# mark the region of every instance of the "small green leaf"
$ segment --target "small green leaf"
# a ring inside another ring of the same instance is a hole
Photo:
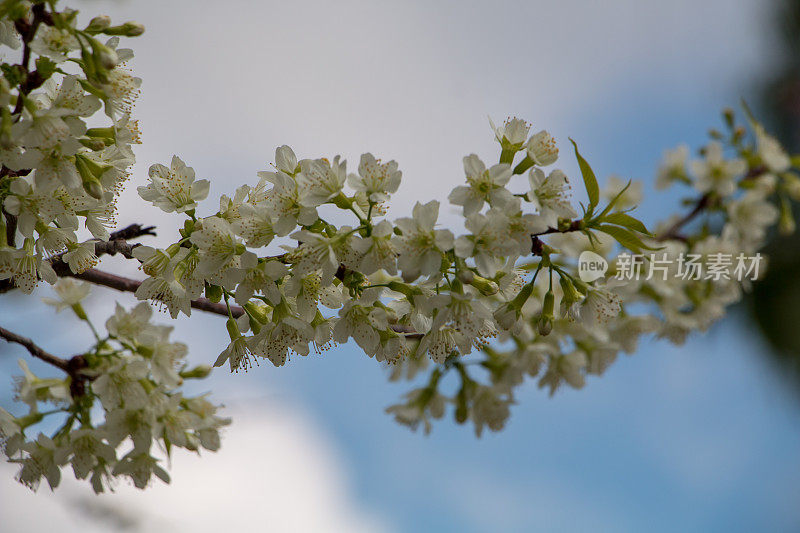
[[[58,68],[57,64],[53,62],[53,61],[46,57],[42,56],[42,57],[37,58],[35,62],[37,71],[41,77],[42,80],[46,80],[51,77]]]
[[[575,150],[575,154],[579,164],[583,179],[590,203],[589,212],[591,213],[598,204],[599,202],[599,188],[597,180],[593,171],[590,166],[583,157],[579,153],[577,145],[574,140],[570,138]]]
[[[223,295],[223,291],[222,287],[206,282],[205,285],[205,296],[210,300],[216,303],[220,302]]]
[[[612,237],[623,246],[636,253],[640,253],[644,250],[657,250],[658,248],[651,247],[642,242],[642,240],[631,231],[622,227],[603,224],[604,225],[597,226],[596,229],[605,233]]]
[[[746,101],[743,97],[741,100],[741,106],[748,120],[754,128],[758,124],[759,124]]]
[[[643,223],[637,219],[623,212],[616,212],[608,215],[600,221],[606,223],[613,224],[625,227],[634,231],[648,235],[652,235]]]
[[[606,207],[596,219],[596,221],[600,219],[610,212],[619,200],[632,184],[632,180],[629,180],[623,189],[619,191],[609,203]]]

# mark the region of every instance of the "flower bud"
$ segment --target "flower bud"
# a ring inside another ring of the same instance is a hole
[[[136,37],[141,35],[144,33],[145,29],[144,25],[140,23],[134,21],[130,21],[109,30],[113,30],[104,32],[110,35],[118,35],[130,37]]]
[[[110,17],[106,16],[99,16],[92,18],[85,30],[87,32],[92,33],[96,33],[106,29],[110,27],[111,23]]]
[[[188,379],[203,379],[209,376],[212,370],[212,367],[205,365],[199,365],[189,370],[179,372],[181,378]]]
[[[490,280],[478,275],[474,275],[472,281],[468,283],[479,291],[479,292],[485,296],[490,296],[495,294],[499,291],[499,287],[494,281]]]
[[[229,334],[231,341],[233,341],[241,337],[241,334],[235,319],[229,317],[226,323],[226,328]]]
[[[117,66],[119,60],[117,55],[115,51],[110,48],[104,46],[99,53],[98,56],[100,63],[105,69],[110,70]]]
[[[268,313],[268,306],[250,301],[244,305],[244,307],[250,317],[254,319],[261,324],[265,324],[269,322]],[[252,320],[251,322],[251,328],[252,326]]]
[[[88,148],[93,151],[99,151],[105,148],[106,144],[103,140],[99,139],[89,138],[79,138],[78,141],[84,146]]]
[[[417,294],[421,294],[421,290],[405,283],[400,282],[396,281],[392,281],[387,284],[389,289],[396,292],[400,292],[410,299]]]
[[[116,133],[114,127],[105,127],[101,128],[90,128],[86,130],[85,135],[90,138],[94,139],[101,140],[106,144],[110,145],[115,143],[116,139]]]
[[[110,70],[117,66],[119,60],[117,54],[114,50],[94,39],[90,39],[90,44],[93,53],[100,66],[106,70]]]
[[[563,298],[565,303],[569,304],[583,300],[584,296],[581,292],[577,290],[575,286],[569,278],[565,276],[561,276],[559,282],[561,286],[563,294]]]
[[[538,330],[540,335],[545,336],[550,334],[553,328],[554,312],[554,294],[552,290],[549,290],[545,295],[541,315],[538,324]]]
[[[101,199],[103,194],[103,188],[98,179],[95,168],[100,166],[92,162],[87,158],[81,155],[75,155],[75,164],[79,174],[81,177],[84,189],[90,196],[97,199]]]

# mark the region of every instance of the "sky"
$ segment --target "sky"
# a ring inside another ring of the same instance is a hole
[[[551,399],[532,382],[523,386],[506,430],[476,439],[471,429],[443,420],[427,438],[398,426],[382,411],[406,390],[405,385],[387,384],[384,370],[349,344],[309,358],[295,358],[283,369],[262,365],[246,374],[217,373],[198,390],[210,389],[235,418],[218,453],[174,458],[171,485],[140,491],[122,485],[115,494],[94,498],[86,487],[68,480],[52,495],[46,487],[34,496],[13,481],[10,467],[0,465],[0,530],[13,531],[191,530],[356,531],[642,531],[793,531],[799,528],[800,399],[771,364],[755,332],[734,316],[680,348],[649,340],[581,391],[564,390]],[[144,206],[135,193],[149,165],[177,154],[213,185],[205,212],[215,211],[214,198],[257,180],[255,172],[269,168],[276,147],[288,143],[302,157],[343,155],[354,165],[362,151],[397,160],[404,175],[389,216],[404,216],[416,200],[441,199],[462,180],[461,158],[472,151],[487,159],[497,157],[487,119],[517,115],[554,134],[563,150],[560,165],[573,176],[577,170],[566,149],[568,135],[576,139],[599,177],[615,174],[646,181],[641,217],[650,224],[669,214],[680,197],[674,193],[654,196],[651,177],[663,150],[681,142],[702,143],[707,129],[718,124],[718,111],[748,95],[771,62],[768,2],[754,0],[588,1],[555,2],[79,2],[80,10],[144,22],[148,32],[132,42],[137,55],[132,67],[144,80],[136,113],[144,131],[133,182],[125,194],[119,223],[145,222],[165,228],[154,242],[169,243],[177,218]],[[47,350],[74,353],[88,342],[89,334],[20,295],[4,295],[0,307],[2,326],[36,338]],[[197,315],[177,321],[174,337],[189,343],[191,362],[212,362],[228,341],[219,317]],[[116,300],[131,305],[132,297],[97,289],[89,312],[101,318]],[[0,380],[9,380],[21,351],[0,346]],[[0,387],[0,405],[11,407],[10,386]],[[445,223],[457,220],[452,209],[443,208]]]

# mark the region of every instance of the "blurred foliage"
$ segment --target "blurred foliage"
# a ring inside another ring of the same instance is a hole
[[[800,387],[800,232],[788,237],[776,236],[764,251],[769,256],[769,268],[764,279],[757,283],[747,302],[748,310],[773,349],[772,353],[781,363],[785,371]],[[772,76],[765,79],[764,84],[757,88],[761,113],[770,131],[776,135],[791,153],[800,153],[800,0],[777,0],[773,25],[777,46],[773,55],[774,63]],[[795,221],[800,220],[800,209],[795,209]]]

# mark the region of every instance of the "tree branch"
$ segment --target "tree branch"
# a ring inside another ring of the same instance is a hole
[[[142,283],[141,281],[125,277],[95,269],[89,269],[79,274],[74,274],[70,271],[61,275],[73,277],[91,283],[100,285],[124,292],[135,292]],[[192,308],[228,317],[227,307],[222,303],[214,302],[204,297],[202,297],[191,301]],[[244,314],[244,310],[240,307],[236,306],[231,306],[232,315],[236,318]]]
[[[66,372],[70,372],[70,364],[68,360],[57,357],[47,352],[37,345],[30,339],[16,334],[4,328],[0,327],[0,337],[11,343],[19,344],[26,348],[32,356],[59,368]]]
[[[79,274],[73,274],[69,271],[66,275],[91,283],[104,286],[124,292],[135,292],[143,282],[95,269],[89,269]],[[227,317],[228,313],[226,305],[220,302],[214,302],[204,296],[190,301],[191,307],[198,310]],[[424,336],[407,326],[399,324],[391,324],[391,329],[397,333],[404,334],[407,339],[418,339]],[[244,313],[243,308],[235,305],[230,305],[231,313],[234,318],[240,318]]]
[[[679,232],[683,227],[694,219],[706,209],[711,203],[711,195],[707,192],[697,201],[694,208],[688,213],[673,224],[661,235],[657,237],[657,240],[662,241],[673,239],[685,241],[685,238],[681,236]]]
[[[705,193],[696,201],[693,209],[688,213],[673,224],[661,235],[656,238],[661,242],[672,239],[685,241],[687,239],[679,233],[681,229],[707,209],[716,203],[715,196],[710,193]],[[764,165],[750,168],[741,180],[743,182],[756,179],[767,172],[768,170]]]
[[[131,245],[126,241],[147,235],[156,237],[155,226],[145,226],[135,223],[120,230],[111,233],[108,241],[97,241],[95,244],[95,254],[98,258],[103,255],[115,255],[118,253],[129,259],[133,258],[132,250],[140,244]],[[58,269],[69,268],[63,261],[63,252],[51,258],[50,260],[56,272],[60,274]]]
[[[145,226],[135,223],[112,233],[111,233],[108,241],[97,241],[95,244],[95,254],[99,257],[105,255],[115,255],[118,253],[129,259],[133,258],[132,251],[138,244],[131,245],[126,241],[144,236],[155,236],[155,226]],[[67,263],[63,261],[63,252],[50,258],[49,260],[57,275],[62,277],[73,275]],[[7,292],[15,288],[13,279],[0,280],[0,293]]]

